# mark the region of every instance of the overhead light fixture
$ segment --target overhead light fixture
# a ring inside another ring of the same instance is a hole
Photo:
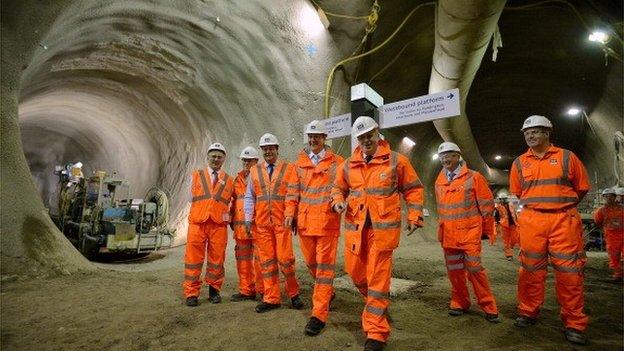
[[[574,116],[578,115],[581,111],[580,109],[573,107],[568,109],[567,114],[570,116]]]
[[[434,153],[432,156],[432,160],[437,160],[439,157],[437,153]]]
[[[406,145],[409,148],[411,148],[415,146],[416,144],[416,142],[409,137],[405,136],[402,140],[402,143]]]
[[[495,158],[495,160],[501,160],[502,158],[502,156],[500,155],[496,155]]]
[[[606,44],[607,43],[609,39],[609,35],[606,33],[602,31],[596,30],[591,33],[588,38],[590,42],[597,42],[602,44]]]
[[[303,4],[300,11],[299,16],[299,23],[302,29],[306,32],[314,37],[317,37],[325,33],[329,25],[329,22],[323,10],[319,8],[317,9],[310,4]]]

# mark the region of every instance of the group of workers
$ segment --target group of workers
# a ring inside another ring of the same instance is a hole
[[[343,211],[344,268],[363,297],[365,304],[361,318],[366,339],[364,351],[383,350],[391,331],[387,312],[390,301],[393,250],[399,246],[402,218],[400,196],[405,202],[407,236],[422,227],[424,188],[408,158],[390,149],[389,143],[380,137],[378,124],[371,117],[363,116],[355,120],[351,131],[359,144],[346,161],[325,145],[327,133],[322,122],[313,121],[305,127],[308,143],[293,164],[280,159],[278,138],[268,133],[261,137],[259,144],[264,162],[258,163],[261,155],[252,147],[244,148],[240,155],[243,167],[234,180],[221,169],[226,155],[225,146],[213,143],[208,149],[208,166],[193,173],[189,228],[185,256],[184,292],[187,306],[198,306],[202,266],[206,260],[204,280],[209,288],[209,302],[220,303],[228,225],[232,227],[236,241],[235,252],[239,280],[238,293],[232,296],[232,301],[255,300],[258,294],[262,300],[254,309],[262,313],[281,307],[280,271],[284,279],[286,292],[294,309],[304,308],[296,276],[292,235],[298,235],[305,262],[314,281],[311,315],[303,331],[310,336],[319,334],[326,325],[331,303],[335,296],[333,287],[338,240]],[[590,189],[586,172],[577,155],[549,143],[553,126],[545,116],[532,116],[526,119],[521,129],[529,149],[514,161],[510,174],[510,193],[517,197],[523,210],[518,213],[506,203],[496,204],[496,213],[512,247],[519,237],[521,266],[519,270],[517,327],[525,328],[535,323],[544,300],[548,261],[555,270],[556,289],[567,341],[585,345],[588,319],[584,312],[583,271],[586,259],[583,249],[582,224],[576,206]],[[477,301],[489,323],[501,322],[487,275],[481,263],[481,236],[495,237],[495,201],[485,177],[467,167],[456,144],[444,141],[437,149],[442,168],[434,184],[439,221],[438,238],[442,246],[451,287],[449,316],[461,316],[470,308],[470,299],[466,281],[470,281]],[[622,222],[611,214],[622,209],[609,204],[597,214],[597,222],[618,233],[620,243],[609,247],[609,253],[622,250]],[[610,261],[621,278],[622,268],[619,257]],[[505,255],[512,256],[510,247]]]

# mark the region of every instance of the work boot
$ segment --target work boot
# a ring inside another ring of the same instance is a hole
[[[367,339],[364,346],[364,351],[382,351],[386,344],[383,342],[377,340],[371,339]]]
[[[526,328],[536,323],[536,319],[526,316],[520,315],[515,319],[514,326],[522,328]]]
[[[271,310],[274,309],[280,308],[281,305],[279,304],[274,304],[263,302],[262,302],[255,307],[255,311],[258,313],[263,313]]]
[[[259,293],[257,296],[256,301],[262,302],[263,300],[264,293],[263,295],[263,293]]]
[[[485,318],[488,322],[493,323],[501,323],[501,320],[498,314],[492,314],[486,313]]]
[[[191,296],[186,298],[186,306],[193,307],[199,306],[198,305],[198,297],[196,296]]]
[[[248,300],[254,300],[256,299],[256,295],[254,294],[250,295],[246,295],[241,293],[239,293],[232,295],[231,300],[231,301],[236,302],[238,302]]]
[[[209,299],[210,303],[217,304],[221,302],[221,297],[218,290],[216,289],[211,286],[209,286]]]
[[[306,335],[311,336],[313,336],[318,335],[325,326],[325,323],[323,322],[319,319],[315,317],[311,317],[306,325],[304,330]]]
[[[575,344],[583,345],[587,344],[588,340],[583,332],[572,328],[566,328],[564,332],[565,336],[567,340],[568,341]]]
[[[301,300],[299,296],[300,295],[297,295],[291,298],[291,300],[292,308],[297,309],[301,309],[304,307],[304,303]]]
[[[332,310],[332,304],[333,302],[336,297],[336,296],[335,292],[333,292],[330,300],[328,309],[331,310]]]
[[[467,312],[466,310],[458,308],[450,308],[448,312],[449,315],[454,317],[463,315],[464,314]]]

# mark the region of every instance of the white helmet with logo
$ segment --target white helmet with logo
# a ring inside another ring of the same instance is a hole
[[[265,146],[274,145],[279,146],[278,138],[274,135],[269,133],[265,133],[260,139],[259,144],[260,147]]]
[[[217,150],[221,151],[225,154],[226,153],[226,149],[225,148],[221,143],[215,142],[209,146],[208,151],[209,152],[213,150]]]
[[[438,148],[438,155],[440,155],[442,153],[452,151],[459,153],[461,153],[461,151],[457,144],[450,142],[444,142],[440,144]]]
[[[327,131],[325,125],[321,121],[317,120],[314,120],[307,124],[305,130],[305,134],[323,134],[327,135]]]
[[[615,188],[615,194],[618,195],[624,195],[624,187],[619,187]]]
[[[610,194],[615,195],[617,194],[616,190],[613,188],[606,188],[602,191],[602,195],[606,195]]]
[[[241,151],[240,158],[243,159],[259,159],[259,154],[257,150],[254,147],[248,146]]]
[[[543,127],[551,129],[553,128],[551,121],[547,118],[543,116],[539,115],[532,115],[525,120],[521,129],[522,132],[526,129],[536,127]]]
[[[366,116],[359,116],[355,121],[352,127],[352,136],[358,137],[380,126],[377,123],[373,118]]]

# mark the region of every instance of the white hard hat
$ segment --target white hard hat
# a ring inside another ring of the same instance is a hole
[[[543,127],[552,129],[553,127],[551,121],[547,118],[543,116],[537,115],[532,115],[525,120],[521,129],[522,132],[526,129],[534,127]]]
[[[615,190],[615,194],[618,195],[624,195],[624,187],[618,187],[613,190]]]
[[[70,167],[75,168],[82,168],[83,165],[82,162],[78,162],[74,164]]]
[[[438,148],[438,155],[442,153],[452,151],[456,152],[461,153],[461,151],[457,144],[450,142],[444,142],[440,144]]]
[[[254,147],[248,146],[241,151],[240,158],[243,159],[259,159],[259,154],[257,150]]]
[[[224,146],[220,143],[216,142],[216,143],[211,144],[208,149],[208,153],[209,152],[213,150],[218,150],[224,152],[222,153],[226,153],[226,150]]]
[[[317,120],[314,120],[307,124],[305,130],[305,134],[323,134],[327,135],[327,131],[325,125],[321,121]]]
[[[352,135],[357,137],[379,127],[377,123],[373,118],[366,116],[359,116],[355,121],[352,127]]]
[[[498,198],[501,199],[508,199],[508,194],[504,193],[502,193],[498,195]]]
[[[615,189],[613,188],[606,188],[602,191],[602,195],[606,195],[611,194],[616,195],[617,193]]]
[[[259,144],[260,147],[265,146],[271,145],[275,145],[279,146],[279,143],[277,137],[274,135],[269,133],[265,133],[260,139]]]

